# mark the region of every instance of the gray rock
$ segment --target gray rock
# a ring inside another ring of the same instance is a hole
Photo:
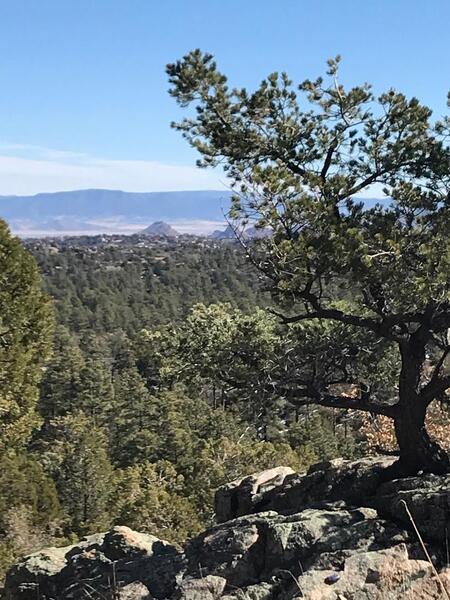
[[[372,504],[366,500],[373,497],[382,483],[385,475],[386,469],[393,464],[394,459],[390,457],[370,457],[351,462],[340,459],[315,465],[305,474],[297,474],[287,475],[281,485],[256,496],[252,505],[251,512],[258,512],[262,510],[275,510],[279,512],[298,512],[309,506],[327,501],[342,501],[355,506],[368,506]]]
[[[10,569],[6,577],[5,592],[7,600],[76,600],[97,597],[112,600],[118,597],[124,600],[291,600],[434,600],[442,597],[442,587],[430,564],[424,558],[402,501],[406,502],[432,556],[442,557],[450,521],[450,476],[425,476],[386,482],[386,469],[394,459],[370,458],[352,462],[339,460],[314,466],[305,474],[296,474],[285,468],[273,469],[232,483],[216,492],[216,505],[222,522],[187,542],[183,552],[151,535],[138,533],[126,527],[117,527],[106,533],[88,537],[67,548],[49,548],[25,558]],[[443,569],[440,576],[450,592],[450,569]]]
[[[221,597],[227,583],[227,582],[224,578],[211,575],[199,579],[191,578],[182,581],[179,588],[176,598],[180,600],[216,600]]]
[[[403,502],[406,503],[421,534],[428,541],[440,543],[450,543],[450,476],[423,475],[425,476],[394,480],[383,484],[379,488],[373,503],[377,508],[379,513],[386,517],[401,523],[407,527],[411,527],[411,523]]]
[[[123,526],[117,526],[103,536],[102,550],[107,558],[114,561],[134,556],[138,557],[143,556],[151,557],[157,548],[168,544],[154,536],[134,531],[127,527]]]
[[[267,524],[265,551],[265,564],[273,568],[297,570],[300,564],[302,568],[307,568],[321,560],[321,568],[329,568],[344,562],[346,557],[355,552],[385,548],[397,543],[409,541],[409,534],[390,523],[378,518],[376,512],[371,509],[346,509],[329,505],[325,508],[308,509],[297,514],[270,520]]]
[[[151,600],[151,597],[148,588],[143,584],[139,582],[134,582],[121,588],[118,593],[118,600]]]
[[[212,574],[226,578],[228,584],[237,587],[245,586],[259,581],[259,576],[264,566],[264,537],[261,533],[265,530],[268,518],[277,516],[275,512],[264,514],[242,517],[210,529],[188,543],[186,547],[186,553],[189,571],[200,577],[204,574]]]
[[[97,595],[109,599],[115,582],[122,591],[130,584],[141,584],[141,591],[145,587],[147,596],[159,599],[166,599],[174,592],[177,582],[183,571],[183,559],[175,547],[153,536],[136,532],[126,527],[116,527],[108,533],[83,539],[78,545],[62,548],[51,548],[27,557],[8,571],[5,583],[5,595],[8,600],[52,600],[77,600]]]
[[[279,590],[277,590],[275,586],[265,582],[249,586],[245,588],[238,590],[233,593],[222,596],[221,600],[274,600],[277,598],[283,598],[279,594]]]
[[[263,496],[267,492],[282,485],[287,475],[295,474],[291,467],[276,467],[244,478],[238,479],[225,485],[218,489],[215,495],[215,513],[217,522],[219,523],[254,512],[253,508]]]
[[[428,562],[419,560],[410,560],[406,545],[399,545],[389,549],[372,552],[358,553],[347,558],[343,571],[325,570],[312,570],[299,577],[293,590],[293,594],[297,595],[301,592],[300,596],[309,600],[337,600],[343,597],[349,600],[399,600],[405,598],[412,585],[421,580],[432,577],[432,568]]]
[[[48,548],[28,556],[8,570],[5,582],[5,596],[7,600],[36,600],[38,597],[44,599],[54,597],[58,594],[59,582],[58,577],[67,564],[66,555],[73,547],[65,548]]]

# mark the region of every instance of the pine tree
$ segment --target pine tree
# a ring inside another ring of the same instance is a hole
[[[154,463],[144,461],[138,465],[131,466],[118,473],[116,497],[114,504],[116,512],[116,522],[144,531],[173,542],[180,542],[202,530],[202,524],[191,501],[182,494],[182,478],[178,475],[174,466],[164,460]]]
[[[79,407],[79,398],[81,390],[81,373],[85,363],[83,355],[75,337],[64,327],[60,326],[56,329],[52,359],[46,367],[41,387],[39,406],[40,414],[45,418],[53,418],[59,416],[63,416]]]
[[[22,448],[28,441],[32,431],[39,421],[36,409],[38,398],[38,388],[43,372],[43,366],[49,356],[53,323],[51,303],[42,291],[40,278],[35,260],[22,246],[19,240],[11,236],[5,222],[0,220],[0,453],[7,448]]]
[[[71,530],[81,534],[107,527],[110,522],[109,510],[110,498],[114,488],[113,471],[108,455],[107,435],[100,427],[96,426],[93,420],[80,412],[52,420],[47,427],[39,448],[42,459],[55,481],[62,507],[68,516]]]
[[[130,367],[117,372],[114,378],[114,401],[112,405],[110,424],[109,428],[111,455],[115,464],[125,466],[154,457],[159,438],[155,421],[156,413],[156,403],[147,388],[144,380],[135,367]]]
[[[231,213],[241,227],[251,222],[257,227],[270,229],[271,235],[259,243],[246,245],[252,261],[266,281],[279,308],[279,319],[286,324],[298,323],[317,331],[316,324],[326,323],[359,332],[376,343],[394,348],[400,367],[395,384],[386,395],[379,395],[368,386],[363,374],[350,368],[358,345],[348,357],[341,356],[341,375],[335,382],[355,385],[360,394],[352,396],[337,393],[320,377],[279,378],[272,383],[297,406],[313,404],[346,410],[355,409],[392,418],[401,457],[396,467],[398,474],[426,472],[444,473],[450,470],[450,456],[426,433],[426,412],[434,400],[445,400],[450,381],[448,368],[450,313],[450,246],[447,239],[450,223],[450,119],[433,120],[430,108],[392,88],[376,97],[368,83],[347,89],[339,81],[340,56],[328,61],[327,76],[294,84],[286,73],[271,73],[253,92],[229,86],[226,76],[219,71],[212,55],[195,50],[167,67],[172,95],[181,107],[189,107],[191,116],[173,124],[200,154],[200,167],[222,166],[236,192]],[[370,191],[375,183],[383,187],[385,198],[375,206],[368,206],[358,197]],[[327,357],[316,352],[318,365]],[[432,358],[432,372],[427,375],[427,363]],[[343,303],[342,288],[351,302]]]

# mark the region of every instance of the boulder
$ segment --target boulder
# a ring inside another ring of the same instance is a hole
[[[236,480],[225,485],[218,489],[215,495],[215,514],[217,522],[221,523],[234,518],[254,512],[253,508],[264,494],[270,490],[281,487],[287,475],[294,474],[294,470],[289,467],[277,467]]]
[[[72,547],[67,548],[49,548],[33,554],[22,560],[11,568],[8,571],[5,584],[5,593],[7,599],[22,600],[35,600],[40,597],[45,598],[53,598],[57,596],[59,585],[59,576],[67,564],[67,560],[66,556]]]
[[[300,576],[295,583],[291,598],[298,596],[310,600],[339,600],[344,598],[350,600],[397,600],[405,598],[408,592],[415,583],[432,577],[432,567],[428,562],[420,560],[413,560],[409,558],[406,546],[402,544],[385,550],[373,551],[358,553],[349,557],[345,562],[344,568],[340,571],[330,570],[312,570]]]
[[[446,597],[443,592],[443,586],[450,596],[450,569],[446,568],[440,572],[438,579],[436,576],[424,578],[414,583],[405,595],[405,600],[441,600]]]
[[[444,545],[450,543],[450,476],[424,475],[419,477],[413,477],[389,481],[380,486],[373,504],[383,516],[401,523],[407,527],[411,527],[410,518],[405,508],[406,504],[421,534],[426,540]]]
[[[119,589],[117,598],[120,600],[151,600],[151,597],[148,588],[143,584],[139,582],[134,582]]]
[[[51,548],[26,557],[6,573],[5,594],[7,600],[55,600],[77,600],[81,598],[97,597],[112,598],[114,588],[120,589],[122,595],[127,593],[130,598],[159,598],[164,599],[170,596],[175,589],[178,574],[183,570],[183,560],[177,549],[169,544],[153,536],[136,532],[126,527],[116,527],[108,533],[84,538],[78,545],[62,548]]]
[[[166,547],[171,547],[168,543],[160,540],[155,536],[134,531],[128,527],[122,526],[116,526],[109,532],[104,535],[101,549],[107,558],[113,561],[135,557],[150,557],[162,551]]]
[[[242,517],[217,526],[210,529],[188,543],[185,550],[188,563],[188,571],[200,577],[204,574],[211,574],[225,578],[229,585],[239,587],[258,582],[262,570],[264,566],[264,531],[270,518],[275,517],[277,513],[267,513],[246,517]]]
[[[227,582],[224,578],[209,575],[198,579],[192,578],[185,579],[180,585],[177,596],[175,596],[181,600],[216,600],[220,598],[226,586]]]

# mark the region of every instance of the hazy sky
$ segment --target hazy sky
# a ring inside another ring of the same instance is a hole
[[[181,113],[168,95],[165,64],[175,60],[196,46],[213,53],[233,84],[253,87],[270,71],[285,70],[297,81],[323,73],[325,60],[339,53],[343,56],[342,83],[372,82],[377,92],[393,86],[424,101],[440,115],[446,110],[446,95],[450,85],[450,0],[255,0],[0,0],[0,194],[19,194],[89,187],[106,187],[137,191],[219,188],[223,183],[220,173],[200,171],[194,167],[195,154],[169,125]]]

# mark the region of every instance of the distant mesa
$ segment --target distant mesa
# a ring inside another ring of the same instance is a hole
[[[136,218],[142,219],[141,224],[161,220],[199,220],[222,221],[224,212],[229,211],[231,192],[224,190],[212,190],[138,193],[101,189],[90,189],[63,192],[43,193],[32,196],[0,196],[0,216],[9,221],[16,219],[30,219],[36,222],[63,216],[80,220],[95,221],[120,217],[125,222],[137,222]]]
[[[210,235],[211,238],[218,239],[235,239],[236,236],[233,227],[230,225],[228,225],[225,230],[217,230],[213,231]]]
[[[208,190],[140,193],[101,189],[89,189],[50,193],[43,193],[32,196],[0,196],[0,218],[8,221],[15,233],[26,234],[28,230],[52,231],[60,234],[76,231],[88,234],[93,231],[125,234],[138,231],[157,220],[172,223],[183,222],[192,233],[202,232],[206,228],[211,231],[215,223],[223,223],[223,214],[230,210],[231,191],[225,190]],[[78,225],[82,223],[87,223],[86,228]]]
[[[271,230],[267,228],[260,228],[252,226],[244,230],[242,237],[245,239],[263,239],[269,237],[271,234]],[[210,236],[211,238],[224,240],[229,239],[236,239],[236,234],[234,229],[230,224],[223,230],[215,230]]]
[[[162,237],[175,237],[179,235],[179,233],[167,223],[162,221],[158,221],[153,223],[149,226],[140,232],[146,236]]]
[[[76,232],[88,235],[94,233],[129,234],[134,233],[149,223],[160,222],[184,223],[192,233],[203,234],[206,230],[210,231],[218,223],[223,223],[224,217],[230,211],[232,192],[227,190],[201,190],[141,193],[102,189],[88,189],[49,193],[42,193],[32,196],[0,196],[0,218],[8,221],[15,234],[23,236],[45,232],[60,235]],[[270,236],[270,229],[256,228],[250,223],[243,236],[248,239],[259,239]],[[235,237],[232,227],[228,226],[222,231],[214,231],[211,235],[212,239],[233,241]],[[356,199],[367,209],[381,203],[386,206],[390,203],[390,199]],[[146,235],[160,235],[171,237],[178,234],[172,234],[150,230],[146,231]]]

